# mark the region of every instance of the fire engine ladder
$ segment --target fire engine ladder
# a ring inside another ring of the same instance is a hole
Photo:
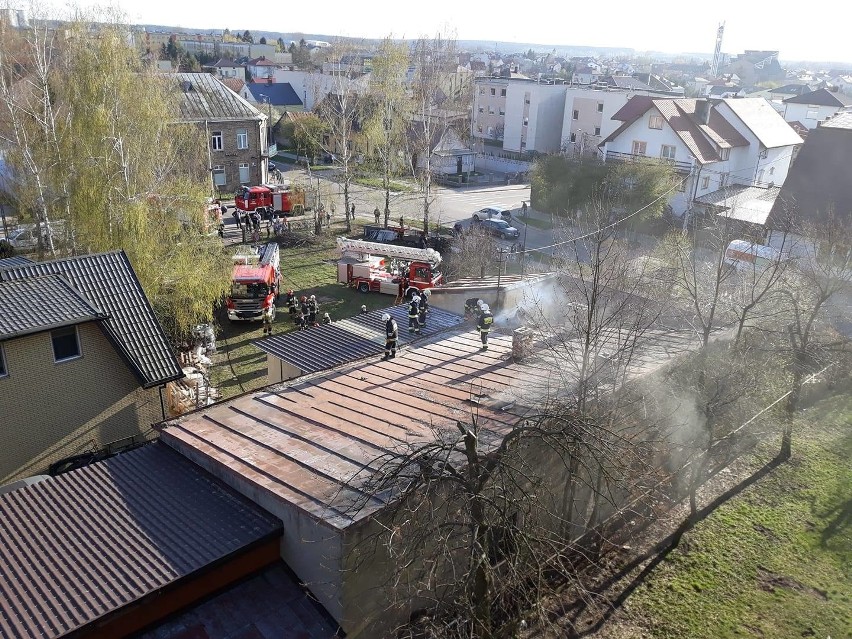
[[[262,265],[272,264],[278,261],[274,258],[279,251],[279,247],[277,243],[267,243],[260,249],[259,256],[259,264]]]
[[[373,254],[411,261],[425,262],[437,266],[442,260],[440,253],[430,248],[425,249],[349,239],[340,237],[336,240],[341,253],[366,255]]]

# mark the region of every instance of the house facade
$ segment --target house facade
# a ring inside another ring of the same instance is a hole
[[[264,183],[268,181],[269,144],[267,136],[268,116],[230,89],[213,75],[206,73],[177,73],[170,76],[179,95],[180,113],[176,121],[200,126],[207,137],[212,190],[218,194],[227,196],[243,185]]]
[[[630,161],[644,157],[670,161],[681,179],[669,202],[672,212],[679,216],[696,207],[703,209],[701,199],[712,193],[729,189],[734,185],[773,189],[783,184],[795,149],[803,141],[765,99],[757,98],[711,100],[705,99],[661,99],[638,96],[632,98],[613,117],[621,125],[600,144],[606,161]]]
[[[220,79],[231,78],[237,78],[244,81],[245,75],[245,69],[243,65],[239,65],[231,59],[225,58],[221,58],[211,66],[211,67]]]
[[[833,92],[823,88],[801,95],[788,98],[784,100],[784,119],[788,122],[799,122],[810,130],[815,128],[839,112],[852,110],[852,98],[838,92]]]
[[[159,325],[124,252],[115,252],[35,263],[19,257],[0,261],[0,305],[4,310],[0,319],[0,412],[3,416],[4,447],[0,448],[0,484],[33,475],[47,473],[52,463],[88,452],[108,450],[153,438],[151,426],[166,416],[163,392],[166,383],[184,376],[181,368]]]

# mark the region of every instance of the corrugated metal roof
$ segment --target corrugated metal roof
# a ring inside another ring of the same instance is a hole
[[[113,252],[59,259],[45,262],[36,262],[0,270],[0,281],[17,281],[48,275],[61,275],[83,296],[97,308],[110,316],[102,323],[108,334],[129,363],[144,387],[152,387],[183,376],[182,370],[160,325],[124,252]]]
[[[212,477],[159,442],[110,459],[0,496],[0,637],[45,639],[67,635],[250,545],[280,535],[281,522],[215,481]]]
[[[764,225],[780,192],[780,187],[771,187],[767,188],[742,185],[733,185],[696,198],[696,202],[713,205],[722,209],[717,215],[758,225]]]
[[[72,288],[64,278],[57,276],[46,276],[11,282],[0,282],[0,340],[95,320],[105,319],[106,315],[102,313]]]
[[[433,335],[439,332],[458,325],[464,321],[462,317],[434,307],[430,307],[426,324],[420,336],[414,336],[407,333],[408,319],[407,305],[399,305],[300,331],[292,332],[256,341],[252,343],[265,352],[279,358],[301,370],[303,375],[326,370],[372,356],[377,356],[384,352],[385,340],[385,328],[381,318],[384,313],[389,313],[397,322],[399,329],[399,343],[404,344]]]
[[[789,125],[777,111],[763,98],[731,98],[722,100],[733,112],[754,134],[765,148],[802,144],[803,140]]]
[[[264,114],[209,73],[176,73],[167,75],[173,79],[180,98],[180,120],[189,122],[235,120],[259,120],[267,118]]]
[[[404,349],[394,360],[364,362],[342,370],[312,376],[294,384],[275,386],[203,409],[167,423],[161,433],[161,440],[190,455],[192,459],[242,490],[264,494],[277,501],[288,503],[335,527],[344,528],[385,506],[385,500],[364,493],[378,456],[404,449],[405,445],[435,438],[433,429],[455,429],[458,420],[468,422],[476,411],[485,445],[492,445],[521,417],[503,409],[500,400],[520,378],[545,388],[550,371],[535,371],[517,364],[510,358],[512,338],[492,331],[488,351],[481,351],[479,336],[474,329],[418,344],[415,349]],[[366,501],[357,511],[351,506],[359,501]]]
[[[281,561],[266,569],[261,573],[190,609],[141,635],[138,639],[330,639],[336,636],[338,626],[313,598],[300,587],[298,579]]]

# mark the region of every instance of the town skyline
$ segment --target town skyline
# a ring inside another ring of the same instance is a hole
[[[341,0],[328,0],[320,13],[311,5],[290,5],[285,12],[276,14],[268,11],[239,15],[233,13],[230,6],[220,0],[211,0],[202,14],[196,5],[184,5],[158,0],[121,0],[114,4],[130,23],[202,30],[240,30],[316,34],[355,38],[377,39],[389,36],[406,39],[445,33],[465,41],[502,42],[554,47],[617,48],[633,49],[637,53],[656,52],[674,55],[712,55],[718,25],[726,23],[722,51],[733,56],[748,50],[779,51],[779,59],[793,61],[852,63],[852,53],[845,44],[843,21],[821,23],[818,29],[811,28],[791,12],[765,13],[760,7],[731,0],[721,0],[701,15],[684,16],[684,5],[666,0],[656,5],[654,12],[623,0],[614,0],[603,14],[598,5],[576,6],[564,12],[552,12],[543,4],[532,11],[517,11],[514,4],[499,2],[484,8],[437,0],[420,12],[414,11],[401,15],[383,2],[374,2],[369,7],[353,10],[352,5]],[[96,2],[84,2],[80,7],[95,6]]]

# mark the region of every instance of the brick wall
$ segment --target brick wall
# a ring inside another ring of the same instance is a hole
[[[9,376],[0,378],[0,410],[3,444],[0,448],[0,484],[36,474],[46,473],[48,466],[58,459],[81,453],[125,437],[142,435],[149,439],[154,437],[149,425],[163,419],[158,389],[143,389],[123,358],[119,355],[95,322],[77,326],[82,357],[59,363],[54,362],[50,331],[2,342]]]
[[[266,126],[259,120],[236,120],[234,121],[212,121],[207,123],[207,130],[210,137],[207,144],[211,144],[210,159],[212,167],[220,166],[224,167],[226,184],[218,187],[219,192],[225,194],[232,194],[240,185],[239,164],[248,164],[249,175],[247,184],[256,185],[266,182],[265,163],[264,154],[266,150],[266,142],[265,138]],[[239,130],[246,130],[248,137],[248,149],[238,149],[237,135]],[[222,139],[222,151],[213,151],[212,138],[215,132],[220,132]]]

